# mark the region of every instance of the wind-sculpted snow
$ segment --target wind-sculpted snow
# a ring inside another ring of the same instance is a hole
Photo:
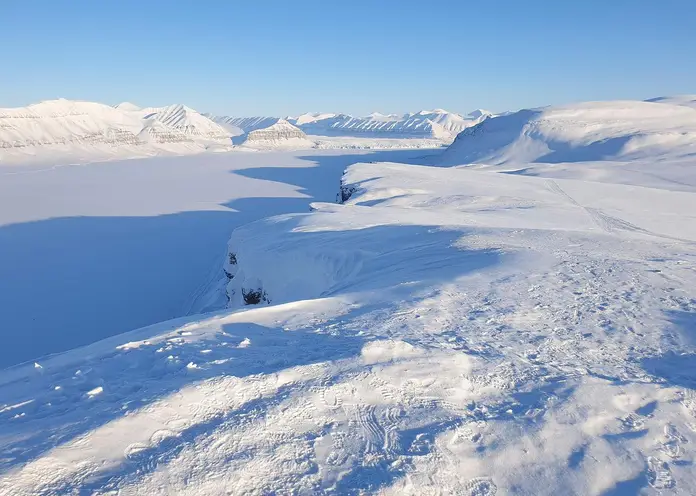
[[[669,159],[691,157],[696,153],[696,108],[668,103],[659,103],[628,101],[598,102],[520,111],[486,120],[461,132],[446,154],[444,162],[449,165],[475,163],[498,164],[539,162],[548,163],[581,162],[604,160]]]
[[[696,328],[696,228],[691,211],[696,194],[635,186],[385,163],[351,165],[343,177],[344,203],[313,203],[312,212],[275,217],[243,226],[232,235],[226,266],[230,310],[171,321],[5,371],[0,376],[1,493],[6,494],[108,493],[133,494],[470,494],[608,494],[624,492],[692,494],[695,487],[696,405],[693,332]]]

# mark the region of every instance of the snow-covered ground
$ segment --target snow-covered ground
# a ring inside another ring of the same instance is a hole
[[[111,335],[199,310],[209,303],[197,297],[206,294],[208,282],[219,273],[228,238],[235,227],[260,218],[281,213],[307,211],[312,200],[332,201],[344,167],[360,160],[406,160],[426,154],[426,150],[386,152],[357,151],[343,154],[333,151],[307,151],[292,153],[232,153],[141,159],[42,169],[31,166],[0,168],[0,337],[5,345],[0,350],[0,368],[44,355],[84,345]]]
[[[175,162],[163,162],[173,173],[156,175],[158,181],[180,185],[174,202],[153,198],[146,215],[223,209],[222,203],[241,212],[226,252],[214,255],[225,262],[200,288],[195,311],[229,297],[226,309],[157,324],[0,372],[0,494],[346,494],[581,495],[694,494],[696,485],[696,188],[691,107],[670,103],[616,102],[528,111],[489,119],[461,135],[442,157],[435,151],[373,152],[362,157],[334,152],[293,158],[279,153],[201,155],[232,177],[227,184],[216,171],[205,182],[206,200],[191,193],[205,163],[179,180]],[[39,277],[52,261],[42,252],[21,254],[29,261],[13,277]],[[170,269],[188,255],[177,253],[177,240],[158,247]],[[98,170],[114,163],[6,177],[28,177],[71,170]],[[237,155],[260,162],[236,171]],[[289,167],[267,168],[269,158],[290,160]],[[112,316],[97,312],[91,328],[98,328]],[[48,295],[31,295],[36,306],[50,301]],[[120,199],[108,209],[136,207]],[[276,183],[239,183],[240,177]],[[138,283],[120,286],[132,292]]]

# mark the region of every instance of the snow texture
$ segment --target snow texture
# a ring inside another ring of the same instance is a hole
[[[420,159],[436,166],[405,164],[397,157],[316,155],[316,168],[248,171],[248,175],[298,185],[318,184],[317,176],[351,163],[339,181],[322,183],[338,200],[305,197],[310,210],[251,220],[234,231],[210,296],[219,290],[229,299],[225,309],[164,322],[4,370],[0,376],[0,494],[46,494],[377,494],[690,495],[696,491],[696,271],[696,185],[688,151],[693,144],[691,108],[670,103],[606,102],[533,110],[489,119],[464,134],[442,157],[431,151]],[[440,162],[455,159],[468,166],[444,168]],[[236,154],[247,157],[277,157],[281,154]],[[623,142],[619,148],[605,142],[614,138]],[[564,161],[548,161],[561,152]]]

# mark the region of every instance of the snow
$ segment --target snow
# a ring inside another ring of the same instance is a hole
[[[297,125],[309,134],[313,134],[329,136],[359,136],[364,135],[373,136],[431,138],[450,142],[456,134],[466,128],[476,124],[486,117],[468,118],[440,109],[435,110],[423,111],[403,116],[387,115],[376,113],[366,117],[355,117],[343,114],[329,114],[323,117],[310,120]]]
[[[184,105],[179,104],[161,108],[150,108],[141,110],[146,119],[153,118],[167,126],[182,132],[185,134],[212,140],[224,142],[229,141],[230,135],[225,129],[208,118],[194,110]]]
[[[304,132],[283,119],[280,119],[273,124],[263,128],[258,128],[243,135],[234,142],[244,146],[261,149],[265,148],[269,149],[288,148],[296,149],[311,148],[315,147],[315,142],[311,141]]]
[[[365,117],[357,117],[346,114],[328,113],[306,113],[294,118],[285,119],[291,124],[299,128],[307,134],[325,137],[347,137],[432,139],[450,143],[454,137],[464,129],[473,126],[492,115],[485,111],[475,111],[465,117],[442,109],[433,109],[404,115],[373,113]],[[241,129],[246,133],[274,125],[281,119],[274,117],[239,117],[211,116],[216,123],[231,125]]]
[[[696,108],[696,95],[679,95],[673,96],[659,97],[647,100],[647,102],[662,103],[674,105],[680,105],[689,107]]]
[[[0,336],[6,345],[0,349],[0,368],[28,360],[36,360],[40,356],[70,349],[122,332],[201,310],[216,303],[206,301],[204,295],[220,270],[228,238],[235,227],[260,218],[281,213],[307,211],[309,202],[316,200],[331,201],[344,168],[359,160],[408,159],[428,152],[421,150],[368,151],[337,152],[328,150],[290,153],[230,153],[128,160],[59,168],[9,167],[0,171],[0,313],[3,317]]]
[[[226,130],[188,107],[177,105],[160,109],[138,109],[134,105],[125,103],[114,107],[92,102],[73,101],[61,99],[43,102],[23,108],[0,109],[0,166],[16,166],[76,163],[88,163],[96,161],[145,157],[160,155],[179,155],[199,153],[209,150],[225,150],[231,148],[230,135]]]
[[[696,152],[696,108],[679,105],[631,101],[614,101],[610,102],[596,102],[521,111],[488,119],[460,133],[445,156],[444,163],[449,164],[483,163],[493,164],[541,162],[545,163],[582,162],[605,160],[671,159],[689,157]]]
[[[110,187],[130,171],[155,178],[142,188],[152,195],[154,183],[181,184],[175,200],[160,194],[139,202],[95,193],[90,211],[161,213],[236,209],[227,250],[208,261],[221,263],[201,290],[196,309],[214,311],[158,323],[67,351],[8,368],[0,373],[0,494],[460,494],[475,495],[512,494],[693,494],[696,487],[696,339],[696,187],[692,154],[692,108],[665,103],[605,102],[539,109],[490,118],[460,137],[441,157],[437,150],[386,151],[351,155],[339,152],[224,154],[113,163],[4,176],[15,182],[0,195],[15,211],[11,227],[68,207],[53,194],[39,194],[43,204],[21,203],[23,180],[37,192],[58,191],[55,176],[76,187],[94,173]],[[179,269],[198,254],[181,252],[178,241],[157,240],[159,256],[172,251],[165,265]],[[13,290],[26,273],[44,274],[55,262],[27,252],[27,264],[12,274]],[[90,328],[98,329],[120,314],[90,307],[96,298],[81,307],[96,314]],[[209,234],[175,226],[177,231],[211,245]],[[140,286],[132,281],[118,285],[125,294]],[[167,174],[146,172],[158,162]],[[179,284],[160,280],[162,290]],[[260,294],[250,305],[250,290]],[[441,167],[448,160],[462,167]]]
[[[215,122],[221,125],[225,125],[232,126],[243,131],[240,134],[249,132],[254,130],[268,127],[277,123],[281,119],[274,117],[240,117],[218,116],[214,116],[210,115],[210,118]]]
[[[143,109],[140,108],[140,107],[130,102],[123,102],[121,103],[114,106],[114,107],[120,110],[132,112],[137,112]]]

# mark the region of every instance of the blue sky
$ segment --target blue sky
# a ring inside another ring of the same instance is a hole
[[[277,115],[316,111],[341,111],[365,115],[371,111],[398,112],[437,107],[463,112],[480,107],[496,111],[585,100],[643,98],[671,94],[696,93],[696,0],[475,0],[282,0],[235,1],[91,0],[0,0],[0,107],[17,106],[58,97],[116,103],[126,100],[145,106],[184,103],[199,110],[232,115]]]

